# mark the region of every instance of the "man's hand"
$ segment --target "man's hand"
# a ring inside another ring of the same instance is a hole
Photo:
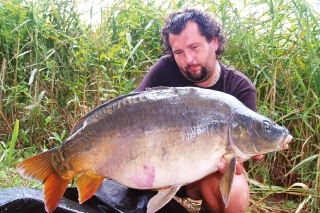
[[[264,155],[262,154],[254,156],[251,158],[255,160],[260,160],[264,158]]]
[[[225,172],[227,165],[225,160],[222,156],[221,162],[218,165],[218,169],[219,173],[223,174]],[[237,160],[236,165],[236,170],[235,174],[237,175],[241,175],[243,172],[243,163],[239,163]],[[260,160],[265,156],[262,154],[254,156],[253,155],[252,159],[256,160]]]

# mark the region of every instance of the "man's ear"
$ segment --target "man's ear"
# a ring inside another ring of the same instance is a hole
[[[219,46],[219,41],[217,37],[213,38],[211,42],[212,42],[214,49],[214,51],[217,51]]]

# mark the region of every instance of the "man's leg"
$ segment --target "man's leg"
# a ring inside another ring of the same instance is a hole
[[[197,200],[202,199],[202,204],[201,209],[209,212],[216,213],[240,213],[245,212],[249,205],[249,188],[247,180],[243,174],[239,175],[235,175],[230,195],[230,199],[228,207],[226,209],[223,202],[220,190],[220,182],[223,174],[216,172],[214,173],[186,186],[186,190],[189,198]]]

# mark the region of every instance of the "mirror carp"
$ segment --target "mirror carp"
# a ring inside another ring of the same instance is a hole
[[[158,189],[158,193],[149,200],[147,213],[153,213],[163,207],[176,193],[180,187],[198,180],[218,170],[217,166],[224,156],[228,164],[228,168],[223,177],[220,187],[224,202],[228,205],[230,191],[235,170],[236,160],[243,162],[256,155],[284,149],[287,149],[292,137],[286,128],[278,125],[274,121],[251,110],[234,97],[222,92],[192,87],[159,87],[140,92],[135,92],[113,99],[97,107],[78,120],[66,141],[60,146],[45,152],[38,154],[23,161],[16,167],[22,177],[42,182],[44,186],[45,208],[47,212],[53,212],[59,203],[69,183],[76,175],[81,174],[75,181],[79,192],[79,202],[82,203],[94,195],[105,177],[111,179],[125,186],[137,189]]]

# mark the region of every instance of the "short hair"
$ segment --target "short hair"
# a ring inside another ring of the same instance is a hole
[[[218,38],[219,46],[216,52],[217,58],[221,58],[224,52],[226,44],[226,37],[217,18],[209,13],[207,12],[196,9],[185,9],[184,11],[178,12],[173,13],[166,19],[163,27],[161,32],[162,48],[163,52],[169,56],[173,56],[172,48],[169,42],[169,34],[179,35],[185,28],[187,23],[190,21],[197,23],[199,30],[202,35],[206,37],[207,41],[210,42],[214,38]]]

